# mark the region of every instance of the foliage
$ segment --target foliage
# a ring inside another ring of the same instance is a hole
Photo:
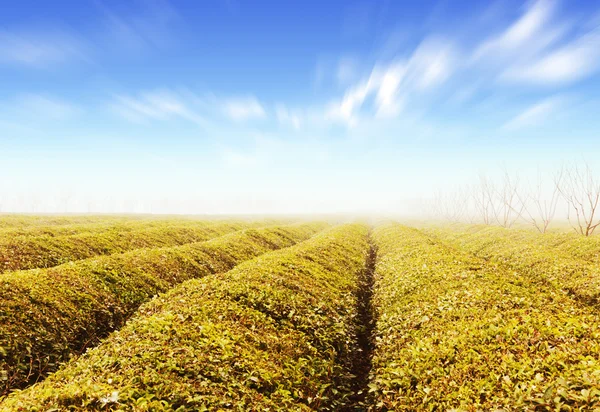
[[[52,267],[68,262],[88,258],[99,255],[111,255],[141,248],[174,246],[201,241],[255,225],[238,221],[202,221],[183,223],[176,221],[153,221],[140,224],[113,225],[94,228],[103,231],[84,232],[71,235],[55,236],[49,234],[34,236],[20,236],[0,241],[0,272],[11,270],[22,270]]]
[[[32,383],[56,368],[57,364],[95,344],[112,330],[121,326],[141,303],[185,280],[228,271],[237,264],[271,250],[289,246],[306,239],[327,225],[319,223],[257,229],[248,229],[203,242],[168,248],[142,249],[126,253],[73,262],[52,268],[0,274],[0,377],[4,391]]]
[[[600,253],[600,239],[596,237],[582,237],[574,234],[556,233],[538,234],[522,230],[507,230],[499,228],[478,226],[457,232],[441,229],[431,230],[430,233],[462,249],[485,259],[511,268],[530,278],[550,283],[586,304],[600,305],[600,266],[598,265]]]
[[[373,236],[379,248],[375,277],[374,304],[377,310],[376,346],[370,385],[372,408],[376,410],[503,411],[523,410],[554,411],[593,410],[600,408],[600,318],[597,311],[576,301],[552,285],[537,278],[485,260],[449,246],[414,229],[392,224],[376,228]]]
[[[56,226],[78,224],[85,224],[130,221],[134,219],[132,216],[110,216],[88,215],[73,215],[69,216],[49,215],[34,215],[12,214],[0,214],[0,228],[27,228],[37,226]]]
[[[240,265],[228,273],[187,281],[141,307],[136,316],[99,346],[66,365],[43,382],[21,392],[12,393],[1,406],[2,410],[32,411],[63,410],[134,410],[138,411],[271,410],[339,410],[349,395],[349,376],[347,364],[355,353],[356,290],[369,248],[366,227],[361,225],[344,225],[334,228],[296,246],[267,254]]]

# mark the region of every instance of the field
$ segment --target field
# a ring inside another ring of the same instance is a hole
[[[1,216],[0,227],[0,411],[215,411],[581,411],[600,410],[600,238],[557,232],[541,234],[526,229],[507,229],[485,225],[414,225],[391,222],[213,219],[88,216]]]

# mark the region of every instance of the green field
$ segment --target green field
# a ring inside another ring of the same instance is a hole
[[[540,234],[524,229],[509,229],[480,225],[411,225],[388,221],[375,222],[284,219],[201,219],[94,216],[2,216],[0,222],[0,411],[213,411],[588,411],[600,409],[600,239],[559,232]]]

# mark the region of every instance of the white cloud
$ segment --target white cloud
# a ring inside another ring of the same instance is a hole
[[[16,103],[21,111],[37,118],[41,117],[53,120],[63,120],[71,117],[80,112],[80,109],[71,104],[59,99],[37,94],[26,94],[19,96]]]
[[[397,115],[401,110],[403,105],[398,95],[399,89],[407,70],[404,64],[399,63],[389,67],[381,74],[381,78],[378,89],[376,98],[377,106],[377,115],[380,117],[391,117]]]
[[[503,129],[512,131],[541,124],[544,120],[548,119],[550,115],[554,113],[559,109],[563,102],[561,98],[552,97],[537,103],[529,107],[509,121],[503,127]]]
[[[112,110],[129,120],[138,122],[148,120],[166,120],[176,118],[184,119],[199,124],[204,124],[204,118],[190,108],[183,98],[174,92],[166,91],[154,91],[140,94],[138,97],[134,97],[123,95],[117,95],[114,102],[111,103]]]
[[[179,16],[175,9],[166,1],[150,1],[141,3],[139,8],[133,12],[127,13],[117,13],[102,4],[100,6],[105,14],[106,20],[106,29],[107,33],[114,43],[129,50],[142,50],[148,47],[155,47],[159,48],[168,46],[173,38],[171,33],[174,25],[178,20]]]
[[[341,85],[345,85],[355,80],[358,74],[358,65],[355,59],[350,57],[344,57],[339,60],[336,72],[336,76],[337,82]]]
[[[285,105],[279,104],[276,106],[275,111],[278,121],[282,125],[290,125],[296,130],[300,129],[302,123],[301,116],[299,113],[293,111],[288,109]]]
[[[536,60],[512,67],[506,70],[501,77],[505,80],[524,82],[538,84],[557,84],[575,81],[591,74],[600,68],[600,30],[597,30],[573,41],[565,46],[555,49]]]
[[[495,76],[505,83],[515,83],[535,85],[558,85],[578,80],[600,69],[600,30],[596,21],[583,21],[575,26],[573,21],[565,18],[558,20],[555,11],[557,2],[550,0],[538,0],[533,2],[520,19],[513,24],[503,33],[486,41],[473,52],[471,63],[495,64]],[[572,28],[588,32],[571,39],[567,36]]]
[[[0,63],[7,63],[27,66],[41,68],[75,59],[83,60],[87,60],[83,52],[83,42],[71,35],[55,30],[49,30],[44,32],[40,31],[18,31],[14,32],[0,31]]]
[[[420,89],[428,89],[439,85],[445,82],[451,75],[455,68],[454,48],[447,42],[436,39],[426,39],[418,48],[413,55],[409,63],[408,69],[411,80],[415,81],[415,86]]]
[[[246,97],[244,98],[235,98],[224,102],[222,106],[223,112],[230,118],[235,121],[242,121],[246,120],[266,117],[266,113],[263,107],[255,97]]]
[[[473,59],[478,60],[488,58],[493,60],[502,57],[518,54],[521,56],[524,54],[530,54],[547,46],[556,40],[564,30],[564,27],[558,26],[552,29],[547,28],[554,13],[555,3],[551,0],[539,0],[531,4],[531,5],[518,21],[514,23],[501,34],[486,41],[477,48],[473,54]]]
[[[375,65],[368,78],[348,89],[341,100],[331,103],[326,113],[326,117],[332,120],[342,120],[350,126],[356,126],[361,109],[370,96],[374,95],[373,104],[370,110],[378,117],[395,117],[400,113],[410,97],[442,85],[452,74],[455,69],[455,54],[453,46],[449,43],[436,39],[426,39],[419,46],[408,61],[396,60],[386,64]]]

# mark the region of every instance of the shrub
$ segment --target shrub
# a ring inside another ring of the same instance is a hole
[[[71,261],[84,259],[99,255],[107,255],[124,252],[141,248],[173,246],[202,241],[248,227],[245,223],[232,221],[210,222],[205,221],[185,224],[173,225],[173,222],[149,223],[142,225],[123,225],[111,226],[100,232],[86,232],[73,235],[60,236],[44,235],[32,237],[21,236],[0,242],[0,272],[11,270],[22,270],[52,267]]]
[[[22,392],[14,393],[0,406],[2,410],[44,411],[53,409],[158,411],[165,410],[258,410],[262,411],[315,410],[340,410],[349,393],[347,362],[354,353],[356,291],[359,274],[363,268],[368,250],[367,228],[361,225],[345,225],[330,230],[294,247],[267,254],[240,265],[228,273],[185,282],[164,295],[144,305],[126,326],[113,334],[99,346],[66,365],[46,380]]]
[[[573,300],[551,285],[447,246],[417,230],[395,225],[385,225],[374,231],[374,238],[379,248],[376,268],[374,303],[377,310],[376,344],[370,386],[373,409],[384,410],[511,411],[515,410],[546,411],[591,410],[600,407],[600,318],[595,311]]]
[[[248,229],[205,242],[169,248],[143,249],[121,254],[79,261],[52,268],[6,273],[0,276],[0,361],[4,391],[25,386],[54,370],[59,363],[95,344],[112,330],[121,326],[139,305],[158,293],[165,292],[174,285],[188,279],[227,271],[237,264],[271,250],[289,246],[306,239],[323,228],[324,224],[315,223],[259,229]]]
[[[517,271],[532,280],[536,279],[541,282],[549,282],[557,288],[566,292],[583,303],[595,306],[600,305],[600,268],[596,257],[600,249],[597,237],[584,237],[561,233],[539,234],[526,231],[497,228],[487,228],[482,230],[468,230],[461,233],[438,229],[431,232],[435,236],[455,246],[485,259]]]

